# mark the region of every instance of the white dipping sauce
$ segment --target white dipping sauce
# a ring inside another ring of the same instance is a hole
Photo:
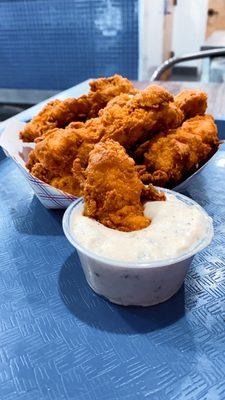
[[[144,209],[144,214],[151,219],[151,224],[146,228],[141,230],[129,232],[124,232],[108,228],[96,221],[82,215],[83,211],[83,205],[82,203],[74,209],[71,219],[71,234],[80,245],[97,255],[113,260],[126,261],[154,261],[177,257],[185,253],[207,234],[207,231],[211,218],[204,214],[198,206],[186,204],[173,195],[166,194],[167,201],[146,202]]]

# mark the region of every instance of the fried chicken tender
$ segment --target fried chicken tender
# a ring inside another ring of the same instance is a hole
[[[82,166],[87,165],[88,155],[95,145],[99,140],[98,129],[99,131],[99,121],[98,118],[90,120],[85,124],[81,122],[76,122],[72,123],[65,129],[55,129],[48,133],[44,140],[37,143],[34,150],[31,151],[26,165],[33,175],[43,181],[53,186],[76,196],[82,195],[83,170]],[[87,125],[91,125],[91,129],[87,129]],[[79,159],[77,158],[79,153]]]
[[[98,118],[94,118],[84,122],[73,122],[64,129],[55,129],[49,132],[41,141],[37,143],[35,148],[30,154],[27,167],[34,176],[52,185],[57,185],[57,187],[65,191],[65,179],[60,179],[66,177],[67,182],[72,173],[77,181],[73,167],[73,161],[76,160],[76,166],[80,163],[81,172],[87,166],[89,154],[97,142],[101,140],[104,141],[110,138],[118,142],[128,149],[143,137],[147,132],[149,138],[150,134],[158,129],[166,129],[178,126],[183,121],[183,114],[176,106],[173,102],[173,96],[163,88],[156,86],[150,86],[143,91],[134,95],[122,94],[111,100],[105,108],[100,111]],[[79,195],[83,192],[80,186],[75,190],[75,185],[72,181],[71,186],[73,189],[72,194]]]
[[[74,120],[81,120],[85,119],[89,109],[89,104],[86,96],[85,95],[77,99],[70,98],[63,101],[59,100],[54,100],[48,103],[30,122],[26,124],[24,128],[20,133],[20,138],[25,142],[31,142],[52,130],[56,128],[63,128],[67,125]]]
[[[90,111],[89,109],[88,119],[97,117],[100,110],[104,108],[111,99],[113,99],[121,94],[134,94],[138,93],[138,90],[134,88],[133,84],[126,78],[119,75],[115,75],[108,78],[101,78],[94,80],[89,83],[91,89],[89,95]]]
[[[124,148],[118,143],[108,139],[107,141],[98,143],[90,153],[89,162],[86,172],[86,181],[84,185],[84,198],[85,202],[84,211],[85,216],[95,219],[106,226],[110,228],[128,232],[145,228],[150,224],[150,220],[144,216],[141,200],[141,196],[146,200],[165,200],[164,194],[160,194],[153,188],[146,189],[141,181],[135,168],[134,160],[127,155]]]
[[[73,121],[84,121],[90,118],[97,117],[99,110],[105,107],[109,100],[122,93],[136,93],[137,91],[129,80],[118,75],[107,78],[101,78],[90,82],[90,91],[88,95],[84,95],[79,98],[70,98],[62,101],[60,100],[55,100],[48,103],[25,127],[20,134],[20,138],[25,142],[31,142],[55,128],[63,128]]]
[[[184,118],[184,114],[175,104],[172,95],[166,90],[160,86],[152,85],[141,91],[134,96],[122,95],[112,100],[108,104],[99,114],[102,126],[102,130],[100,133],[102,140],[106,140],[110,138],[117,141],[127,149],[146,136],[146,131],[148,136],[161,129],[175,128],[181,124]]]
[[[160,186],[173,187],[189,174],[196,170],[202,164],[215,152],[219,144],[217,128],[211,115],[195,116],[195,117],[185,121],[180,128],[169,130],[168,132],[156,134],[153,138],[141,145],[135,152],[135,159],[145,163],[146,169],[139,167],[139,174],[144,182],[151,182],[156,185]]]
[[[197,115],[204,115],[206,111],[207,105],[207,95],[205,92],[196,90],[183,90],[177,95],[174,98],[176,106],[181,109],[184,114],[186,120],[187,119],[193,117]]]

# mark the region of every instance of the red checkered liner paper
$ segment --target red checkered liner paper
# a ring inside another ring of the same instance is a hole
[[[25,165],[29,153],[34,146],[34,143],[23,143],[19,138],[19,134],[20,130],[24,127],[25,123],[16,120],[12,120],[7,126],[3,132],[0,137],[0,145],[3,149],[6,155],[14,160],[20,169],[32,188],[34,192],[40,201],[46,208],[55,209],[64,209],[68,207],[77,197],[68,194],[47,184],[30,174]]]

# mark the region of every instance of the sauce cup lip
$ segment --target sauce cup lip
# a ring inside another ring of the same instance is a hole
[[[89,250],[85,247],[80,244],[71,233],[70,224],[71,216],[74,210],[79,204],[84,202],[83,198],[80,198],[71,203],[69,207],[66,210],[63,216],[62,224],[65,235],[71,244],[79,251],[90,258],[94,259],[94,260],[111,266],[128,268],[129,267],[134,268],[138,267],[140,270],[140,267],[146,268],[157,267],[162,267],[178,263],[192,257],[196,254],[201,251],[211,243],[214,233],[212,219],[202,207],[198,203],[184,195],[168,189],[157,187],[157,189],[164,192],[168,194],[173,194],[177,198],[190,205],[195,205],[199,209],[202,214],[208,218],[208,228],[205,236],[198,240],[195,245],[191,246],[188,251],[183,253],[177,257],[173,257],[166,259],[161,259],[153,261],[127,261],[115,259],[111,259],[106,257],[101,256]]]

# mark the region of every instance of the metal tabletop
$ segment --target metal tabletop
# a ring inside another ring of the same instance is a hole
[[[140,399],[163,400],[225,400],[225,189],[225,149],[223,145],[217,155],[196,178],[185,194],[191,197],[204,207],[214,220],[215,236],[213,242],[207,249],[196,256],[181,290],[167,302],[157,306],[144,308],[116,306],[95,294],[86,283],[77,254],[64,236],[61,225],[63,212],[47,210],[37,200],[16,165],[9,159],[2,157],[0,164],[0,325],[0,400],[72,400],[136,400]],[[225,127],[222,120],[220,125],[221,133]]]

